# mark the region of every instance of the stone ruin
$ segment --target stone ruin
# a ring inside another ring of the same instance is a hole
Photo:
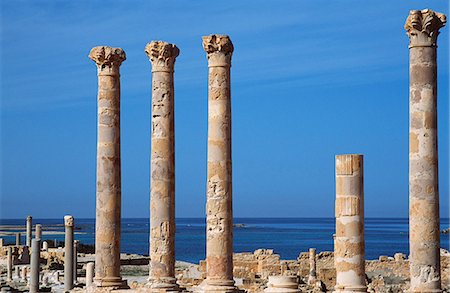
[[[380,259],[377,264],[365,261],[364,220],[363,155],[352,154],[336,156],[336,232],[334,242],[334,253],[315,253],[301,254],[298,260],[284,261],[270,250],[259,250],[252,253],[233,254],[231,131],[230,67],[234,46],[229,37],[224,35],[211,35],[202,38],[208,62],[208,154],[206,204],[206,260],[199,264],[200,277],[190,289],[199,292],[237,292],[243,289],[253,292],[300,292],[296,277],[309,276],[301,282],[320,291],[333,288],[334,292],[367,292],[373,290],[374,282],[367,282],[366,277],[371,270],[376,271],[377,266],[393,262],[396,274],[410,281],[410,292],[442,292],[441,269],[448,273],[448,257],[441,263],[439,244],[439,211],[436,101],[437,97],[437,66],[436,49],[439,30],[446,22],[446,16],[427,9],[410,11],[405,26],[410,42],[410,117],[409,174],[410,196],[410,257],[408,262],[401,256]],[[92,49],[88,57],[96,63],[98,76],[98,120],[95,267],[93,279],[90,265],[87,292],[105,292],[131,289],[120,273],[121,201],[120,117],[120,66],[127,56],[121,48],[100,46]],[[173,76],[175,61],[180,51],[175,45],[159,41],[148,43],[145,49],[152,65],[152,130],[150,211],[150,266],[148,282],[139,292],[173,292],[182,290],[176,276],[174,243],[175,231],[175,214],[174,105],[174,81]],[[66,243],[64,265],[64,290],[71,291],[77,279],[73,240],[73,217],[66,220]],[[30,293],[38,290],[39,264],[31,273]],[[8,246],[8,281],[12,280],[13,250]],[[16,264],[27,261],[25,250],[14,249]],[[31,248],[31,216],[27,220],[26,248]],[[235,279],[242,279],[242,284],[236,284]],[[379,285],[387,280],[379,279]]]

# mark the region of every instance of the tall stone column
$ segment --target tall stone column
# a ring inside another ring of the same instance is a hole
[[[13,263],[12,248],[13,247],[9,246],[7,248],[7,280],[8,282],[12,281],[12,277]]]
[[[120,273],[120,249],[121,227],[121,170],[120,147],[120,66],[126,58],[125,53],[121,48],[113,48],[105,46],[93,47],[88,57],[96,63],[98,71],[98,128],[96,208],[95,273],[95,286],[100,287],[119,288],[126,287],[126,281],[122,280]]]
[[[160,41],[153,41],[144,48],[152,64],[152,98],[151,169],[150,216],[150,267],[148,288],[170,291],[178,290],[175,275],[175,157],[174,116],[174,67],[175,59],[179,54],[179,50],[175,45]]]
[[[78,245],[79,241],[78,240],[74,240],[73,243],[73,281],[75,285],[77,282],[77,276],[78,258]]]
[[[311,285],[315,285],[316,281],[317,281],[316,266],[316,249],[314,248],[310,248],[309,251],[309,259],[310,271],[308,279],[308,284]]]
[[[65,236],[64,259],[64,289],[67,291],[73,289],[74,285],[73,278],[73,252],[74,230],[74,220],[72,216],[64,216],[65,228]]]
[[[16,235],[16,246],[20,246],[21,234],[19,233],[14,234]]]
[[[365,279],[365,253],[364,230],[364,196],[363,173],[363,155],[349,154],[351,155],[336,155],[336,205],[335,209],[336,223],[336,234],[334,255],[336,272],[336,283],[335,292],[366,292],[367,290]]]
[[[410,41],[410,117],[409,169],[409,194],[410,204],[409,219],[411,292],[441,292],[440,259],[440,229],[438,177],[437,124],[437,71],[436,56],[437,38],[440,28],[446,24],[446,16],[427,9],[411,11],[406,21],[405,28]]]
[[[35,293],[39,292],[39,287],[40,265],[40,240],[38,239],[33,239],[32,241],[32,245],[31,249],[32,249],[30,264],[30,293]]]
[[[207,188],[206,219],[207,223],[206,232],[207,241],[206,246],[206,261],[207,265],[205,291],[229,292],[235,289],[233,277],[233,252],[232,173],[231,140],[231,110],[230,77],[231,58],[233,51],[233,44],[228,36],[218,35],[203,36],[203,47],[207,54],[209,71],[208,82],[208,155]]]
[[[26,221],[26,246],[31,247],[32,231],[32,216],[27,216]]]

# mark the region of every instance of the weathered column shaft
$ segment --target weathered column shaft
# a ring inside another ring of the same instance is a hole
[[[25,266],[23,266],[21,272],[21,280],[25,282],[27,281],[27,267]]]
[[[42,243],[42,248],[44,251],[48,251],[48,243],[49,242],[45,241]]]
[[[26,221],[26,246],[31,247],[32,231],[32,216],[27,216]]]
[[[90,262],[86,264],[86,287],[88,287],[92,286],[94,277],[94,263],[92,262]]]
[[[75,285],[77,282],[77,268],[78,262],[77,264],[78,258],[78,240],[74,240],[73,245],[73,281]]]
[[[436,43],[440,28],[444,26],[446,21],[445,15],[428,10],[416,10],[410,12],[405,25],[410,41],[410,120],[409,167],[409,191],[410,205],[409,218],[411,292],[441,292],[440,259],[440,229],[438,177],[437,124],[437,80]]]
[[[39,288],[40,266],[40,240],[38,239],[33,239],[32,241],[30,267],[30,293],[35,293],[39,292]]]
[[[64,216],[65,228],[65,236],[64,259],[64,287],[65,291],[73,289],[74,285],[73,278],[73,258],[74,224],[74,220],[72,216]]]
[[[232,189],[232,168],[231,145],[231,110],[230,77],[231,58],[233,51],[233,45],[228,36],[212,35],[203,38],[203,47],[207,54],[209,70],[208,83],[208,158],[206,215],[207,227],[206,259],[207,267],[207,285],[214,286],[234,286],[233,275],[233,236]]]
[[[126,284],[120,276],[120,248],[121,226],[121,169],[120,144],[120,65],[126,58],[123,49],[100,46],[92,49],[88,57],[97,64],[98,74],[98,123],[97,166],[96,213],[95,267],[96,271],[95,278],[96,286],[103,287],[122,287]]]
[[[154,41],[146,45],[145,51],[152,64],[152,98],[151,167],[150,216],[150,257],[149,286],[173,291],[176,287],[175,268],[175,150],[174,123],[174,67],[175,59],[179,54],[179,50],[175,45],[160,41]]]
[[[16,246],[20,246],[21,234],[20,233],[16,233]]]
[[[310,270],[309,274],[308,283],[310,285],[314,285],[316,281],[317,277],[316,270],[316,249],[314,248],[310,248],[309,251],[309,260]]]
[[[12,275],[13,265],[12,248],[13,247],[9,246],[7,248],[7,281],[12,281]]]
[[[42,236],[42,225],[40,224],[36,224],[35,227],[35,239],[40,240],[41,240]]]
[[[364,196],[363,173],[363,155],[336,155],[336,162],[336,232],[335,249],[334,254],[336,273],[336,292],[366,292],[365,273],[365,253],[364,230]]]

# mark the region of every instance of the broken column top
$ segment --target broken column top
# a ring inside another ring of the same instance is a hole
[[[166,72],[172,72],[174,68],[175,58],[179,55],[180,51],[176,45],[172,44],[162,41],[153,41],[148,43],[145,48],[145,52],[149,58],[149,59],[152,64],[152,71],[155,72],[161,71]]]
[[[410,40],[409,48],[416,47],[436,47],[437,37],[439,33],[439,29],[445,25],[446,21],[446,17],[444,14],[432,11],[433,10],[425,9],[423,10],[411,10],[407,19],[404,27]]]
[[[26,220],[28,221],[32,220],[32,216],[28,215],[30,216],[27,216]]]
[[[232,54],[234,50],[234,47],[228,35],[220,35],[214,34],[212,35],[202,37],[203,41],[203,47],[207,55],[208,59],[209,67],[224,66],[231,66],[231,60]]]
[[[74,226],[74,220],[73,216],[67,215],[64,218],[65,227],[66,226]]]
[[[88,57],[96,63],[99,71],[104,69],[109,67],[109,69],[114,67],[118,68],[125,59],[126,61],[126,55],[122,48],[115,48],[107,46],[98,46],[93,48],[92,48],[90,52]]]
[[[360,172],[363,158],[363,155],[357,154],[345,154],[343,155],[336,155],[336,175],[355,175],[359,173]]]

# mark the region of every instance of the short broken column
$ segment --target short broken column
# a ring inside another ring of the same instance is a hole
[[[73,278],[73,258],[74,224],[74,218],[69,215],[64,217],[65,227],[65,236],[64,259],[64,290],[68,291],[69,290],[73,289],[74,285]]]
[[[0,247],[3,247],[4,245],[4,239],[2,238],[0,238]]]
[[[405,26],[410,42],[409,46],[410,52],[410,95],[409,108],[410,112],[409,139],[409,197],[410,203],[409,217],[410,271],[411,284],[410,292],[441,292],[440,253],[440,224],[438,178],[437,117],[437,38],[440,28],[446,24],[446,15],[427,10],[411,10],[406,22]]]
[[[48,242],[47,241],[43,241],[42,246],[43,251],[48,251]]]
[[[308,284],[312,286],[316,284],[317,279],[316,268],[316,249],[314,248],[310,248],[309,251],[309,265],[310,267],[308,280]]]
[[[73,280],[75,285],[77,282],[77,275],[78,257],[78,245],[79,241],[78,240],[74,240],[73,245]]]
[[[175,275],[175,162],[174,103],[174,67],[175,59],[179,54],[179,50],[175,45],[160,41],[153,41],[145,46],[145,51],[152,65],[152,105],[151,154],[150,229],[150,263],[148,288],[169,291],[178,290]]]
[[[208,157],[207,180],[206,229],[206,280],[202,285],[204,291],[235,291],[233,276],[233,230],[232,195],[232,169],[231,146],[231,110],[230,77],[231,60],[234,47],[229,37],[224,35],[212,35],[203,37],[203,47],[207,54],[209,71],[208,82]]]
[[[13,247],[9,246],[7,248],[7,280],[8,282],[12,281],[12,277],[13,263],[12,248]]]
[[[336,223],[336,235],[334,256],[336,272],[336,281],[335,292],[366,292],[367,290],[365,279],[365,253],[364,230],[364,205],[363,170],[363,155],[349,154],[351,155],[336,155],[336,205],[335,209]]]
[[[15,272],[15,276],[18,280],[20,277],[20,267],[16,265],[14,268]]]
[[[121,227],[121,183],[120,130],[120,66],[126,58],[125,53],[121,48],[115,48],[104,46],[98,46],[91,50],[89,56],[97,65],[98,83],[98,107],[97,162],[96,210],[95,257],[95,285],[99,287],[118,288],[127,288],[126,281],[121,278],[120,271],[120,249]]]
[[[37,240],[41,240],[42,236],[42,225],[40,224],[36,224],[35,227],[35,237]]]
[[[21,281],[26,282],[27,282],[27,267],[25,266],[23,266],[21,272]]]
[[[298,284],[297,277],[293,276],[270,276],[268,277],[268,281],[267,288],[263,290],[266,293],[299,293],[301,292],[298,287]]]
[[[31,247],[32,231],[32,216],[27,216],[26,221],[26,246]]]
[[[35,293],[39,292],[39,288],[40,266],[40,240],[36,239],[32,239],[31,255],[30,268],[30,293]]]
[[[94,263],[92,262],[88,262],[86,265],[86,287],[88,287],[92,286],[94,277]]]
[[[15,236],[16,236],[16,240],[15,243],[16,241],[16,246],[20,246],[21,240],[21,235],[20,233],[16,233]]]

